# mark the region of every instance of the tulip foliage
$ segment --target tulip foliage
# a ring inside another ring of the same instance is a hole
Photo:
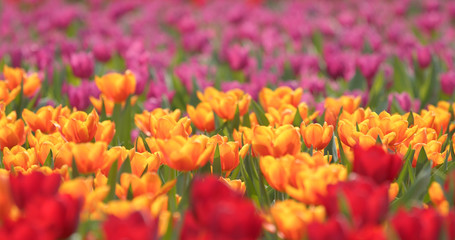
[[[224,240],[283,239],[455,239],[455,83],[454,48],[455,4],[450,1],[404,1],[360,0],[342,1],[180,0],[158,1],[123,0],[115,1],[7,0],[0,3],[0,173],[0,239],[220,239]]]

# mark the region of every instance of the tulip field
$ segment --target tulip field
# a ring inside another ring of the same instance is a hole
[[[455,1],[447,0],[163,0],[1,0],[0,5],[0,240],[59,240],[145,240],[149,239],[216,240],[301,240],[363,240],[414,240],[455,239]]]

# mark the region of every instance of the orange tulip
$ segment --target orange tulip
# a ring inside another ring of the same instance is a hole
[[[120,153],[112,149],[107,150],[107,144],[104,142],[97,142],[93,143],[88,143],[72,144],[71,148],[71,152],[73,156],[77,166],[79,172],[84,174],[91,173],[96,173],[98,170],[110,167],[110,164],[120,157]]]
[[[137,176],[141,176],[145,169],[146,167],[148,172],[156,172],[161,164],[161,159],[162,157],[160,152],[153,153],[147,152],[135,152],[134,149],[130,152],[130,158],[132,173]]]
[[[343,108],[343,112],[348,112],[346,113],[352,114],[359,106],[361,101],[360,97],[343,96],[337,99],[329,97],[325,99],[325,103],[324,106],[326,110],[325,115],[325,121],[330,125],[335,125],[339,114],[341,109],[342,108]]]
[[[441,185],[435,181],[433,182],[432,182],[428,190],[428,193],[431,201],[442,215],[447,215],[449,211],[450,205],[448,201],[446,200],[443,189]]]
[[[2,222],[10,217],[10,212],[14,205],[13,197],[11,196],[11,192],[9,180],[9,176],[8,175],[0,174],[0,222]]]
[[[277,157],[283,156],[289,154],[293,155],[299,152],[301,147],[300,137],[297,129],[290,125],[284,125],[280,127],[275,129],[270,127],[260,126],[254,127],[253,131],[253,135],[252,144],[253,152],[257,155],[264,156],[269,155]]]
[[[214,150],[217,145],[219,149],[221,167],[222,171],[226,172],[230,172],[238,166],[239,162],[239,142],[230,142],[227,137],[218,135],[214,135],[216,136],[211,137],[207,145],[212,147]],[[243,158],[249,145],[246,145],[242,147],[243,151],[242,150]],[[215,152],[213,151],[210,161],[213,165],[214,156]]]
[[[16,167],[22,168],[24,170],[30,169],[29,168],[33,165],[38,165],[39,162],[37,160],[35,156],[34,151],[33,149],[26,149],[20,146],[14,146],[11,150],[8,148],[4,148],[3,151],[3,163],[6,169],[11,171],[11,167],[17,168]]]
[[[233,133],[233,137],[235,141],[236,141],[242,146],[246,144],[250,144],[252,143],[253,135],[253,130],[250,128],[242,126],[241,127],[240,125],[239,130],[234,129]]]
[[[16,97],[20,92],[20,88],[16,88],[12,90],[9,90],[7,85],[5,82],[1,81],[0,82],[0,101],[4,102],[7,105],[16,98]]]
[[[169,139],[168,140],[156,139],[157,144],[159,148],[163,154],[164,158],[164,163],[170,167],[177,170],[182,171],[190,171],[196,169],[205,165],[210,158],[215,146],[207,144],[209,140],[208,136],[202,135],[195,135],[187,139],[181,136],[176,136]]]
[[[23,110],[22,116],[27,124],[34,133],[38,130],[44,133],[52,133],[56,131],[55,125],[51,122],[57,121],[60,116],[68,117],[70,113],[70,109],[66,107],[62,108],[61,105],[55,108],[51,106],[45,106],[41,108],[35,113],[27,109]]]
[[[156,109],[154,111],[150,112],[145,111],[141,114],[135,114],[135,123],[138,128],[148,136],[154,136],[158,138],[162,138],[167,139],[174,135],[178,135],[187,137],[192,133],[191,124],[191,120],[186,117],[179,119],[180,113],[180,109],[170,113],[170,110]]]
[[[5,65],[3,71],[6,83],[9,89],[9,90],[13,90],[21,86],[21,82],[24,81],[23,86],[23,92],[25,96],[30,97],[34,95],[39,89],[41,86],[41,82],[36,73],[30,74],[32,75],[27,75],[22,69],[18,68],[11,68]]]
[[[108,116],[112,116],[115,106],[115,102],[112,100],[106,97],[105,95],[101,94],[99,98],[99,99],[92,97],[89,98],[91,103],[97,111],[102,112],[103,108],[103,102],[104,104],[104,109],[107,117]],[[131,99],[130,105],[133,106],[134,106],[137,100],[137,96],[133,96]],[[122,102],[121,105],[123,109],[125,106],[125,102]]]
[[[128,95],[134,94],[136,86],[136,79],[134,75],[131,71],[127,70],[124,75],[116,73],[111,73],[107,74],[100,78],[95,76],[95,81],[98,88],[101,92],[103,94],[108,98],[112,100],[117,103],[123,102],[130,96]]]
[[[325,218],[325,210],[323,206],[307,207],[303,204],[292,200],[286,200],[281,202],[277,202],[270,210],[270,212],[277,227],[280,236],[284,239],[295,240],[305,239],[308,225],[313,222],[323,222]]]
[[[309,149],[312,145],[314,149],[321,150],[325,148],[330,142],[333,136],[333,133],[334,129],[332,125],[327,125],[326,121],[322,127],[320,124],[310,124],[306,126],[304,122],[303,121],[300,127],[300,132],[304,142]]]
[[[310,167],[306,164],[296,161],[291,165],[290,172],[289,183],[286,187],[286,193],[295,199],[307,204],[319,204],[320,196],[324,196],[327,192],[327,186],[347,179],[347,170],[343,165],[335,164],[327,164],[323,166],[316,167]]]
[[[192,105],[187,105],[187,111],[189,116],[191,120],[194,124],[199,130],[204,131],[210,132],[214,130],[215,128],[214,116],[213,111],[209,103],[205,102],[200,102],[195,109]]]
[[[96,111],[94,110],[89,114],[84,113],[86,112],[79,111],[72,113],[68,118],[64,116],[60,116],[58,123],[54,123],[65,139],[70,142],[81,143],[91,141],[95,137],[99,123],[99,117]]]
[[[230,120],[234,118],[237,106],[238,106],[239,110],[239,115],[242,116],[248,112],[249,104],[251,100],[251,96],[245,93],[239,89],[235,89],[225,92],[221,92],[212,87],[205,88],[203,95],[201,92],[197,92],[198,98],[203,102],[208,102],[215,113],[221,118],[226,120]]]
[[[303,167],[310,168],[314,169],[318,167],[328,165],[328,161],[321,155],[317,155],[311,156],[307,153],[302,152],[295,155],[286,155],[282,157],[276,158],[272,156],[265,156],[260,158],[260,167],[261,171],[269,184],[276,190],[284,192],[286,187],[289,183],[291,175],[292,167]]]
[[[283,86],[273,90],[268,88],[264,88],[260,91],[259,96],[259,101],[264,109],[268,109],[271,107],[276,109],[280,109],[283,105],[288,104],[297,107],[301,101],[301,97],[304,91],[300,88],[298,88],[293,91],[290,87]]]
[[[107,143],[108,144],[111,142],[114,136],[116,131],[115,128],[115,123],[108,120],[107,120],[100,123],[99,124],[96,131],[95,138],[96,141],[103,141]]]
[[[120,178],[120,184],[118,184],[116,188],[116,192],[117,196],[121,199],[126,199],[128,190],[131,185],[133,196],[136,197],[143,195],[147,195],[153,199],[160,195],[165,194],[172,188],[176,181],[175,180],[167,183],[162,186],[161,180],[157,173],[147,172],[141,178],[133,174],[123,173]]]
[[[22,120],[18,120],[14,122],[8,123],[9,121],[5,119],[1,119],[3,120],[0,123],[0,149],[2,150],[6,147],[11,148],[17,145],[21,145],[25,143],[26,132],[23,121]]]
[[[146,137],[145,140],[152,153],[154,153],[160,151],[160,150],[157,144],[156,138],[152,137]],[[145,145],[141,137],[138,137],[135,142],[135,150],[138,152],[147,152]]]
[[[235,191],[236,191],[242,194],[242,195],[245,194],[246,190],[246,187],[244,182],[243,182],[239,179],[232,179],[220,177],[220,180],[226,183],[229,187]]]

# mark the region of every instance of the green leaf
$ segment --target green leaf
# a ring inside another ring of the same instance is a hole
[[[141,137],[142,141],[147,152],[153,153],[152,152],[145,138],[145,134],[141,132],[140,132],[139,136]]]
[[[312,41],[314,46],[316,50],[319,54],[322,54],[323,46],[323,38],[322,34],[318,31],[314,31],[313,35],[312,36]]]
[[[410,207],[416,203],[420,203],[427,192],[431,179],[431,169],[432,162],[428,161],[422,168],[421,172],[417,176],[415,181],[404,194],[404,195],[394,202],[393,202],[391,206],[392,210],[396,210],[400,206],[405,206]]]
[[[213,162],[213,174],[220,176],[221,176],[222,172],[221,162],[220,159],[220,155],[219,146],[217,145],[215,149],[214,157]]]
[[[419,153],[416,165],[416,175],[420,174],[419,173],[428,162],[429,161],[425,151],[423,147],[422,147]]]
[[[111,165],[110,170],[108,176],[108,182],[107,184],[110,188],[110,190],[104,201],[106,203],[115,198],[115,192],[117,180],[118,164],[118,160],[114,160],[116,161]]]
[[[296,111],[293,122],[293,125],[297,127],[301,127],[300,126],[303,121],[302,117],[301,116],[298,108],[296,108]]]
[[[232,122],[232,128],[238,130],[240,125],[240,118],[239,107],[237,104],[236,109],[233,121]]]
[[[252,104],[253,110],[255,113],[259,124],[263,126],[268,126],[270,124],[267,118],[263,109],[256,101],[252,100],[251,102]]]
[[[77,166],[76,162],[74,157],[73,156],[72,163],[72,167],[71,174],[72,178],[71,176],[72,179],[76,178],[80,176]]]
[[[118,172],[117,177],[117,182],[120,183],[120,178],[123,172],[124,173],[132,173],[131,164],[129,156],[127,156],[125,160],[123,162]]]
[[[127,200],[133,200],[134,198],[133,190],[132,189],[132,185],[130,184],[128,188],[127,196]]]
[[[243,126],[250,128],[251,126],[249,115],[248,113],[247,113],[243,115],[242,123],[242,127]]]
[[[414,118],[413,113],[411,110],[410,112],[407,119],[408,123],[408,128],[414,125]]]
[[[189,104],[193,106],[197,106],[200,102],[200,101],[197,95],[197,91],[200,91],[200,89],[198,85],[195,77],[193,77],[192,80],[192,85],[193,89],[192,93],[190,97]]]
[[[147,164],[145,168],[144,167],[144,171],[141,173],[141,177],[145,175],[143,174],[145,174],[149,171],[148,170],[149,165]]]
[[[52,150],[50,150],[48,155],[44,163],[44,166],[46,166],[52,169],[54,169],[54,162]]]
[[[356,68],[356,72],[353,78],[349,81],[348,88],[349,90],[353,90],[358,89],[362,90],[366,89],[366,83],[367,81],[358,68],[357,70]]]

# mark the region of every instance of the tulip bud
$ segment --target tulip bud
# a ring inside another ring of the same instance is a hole
[[[95,66],[93,55],[90,53],[81,52],[79,53],[75,53],[70,56],[69,62],[74,75],[75,76],[79,78],[86,79],[90,78],[93,75],[94,71],[94,64]]]

